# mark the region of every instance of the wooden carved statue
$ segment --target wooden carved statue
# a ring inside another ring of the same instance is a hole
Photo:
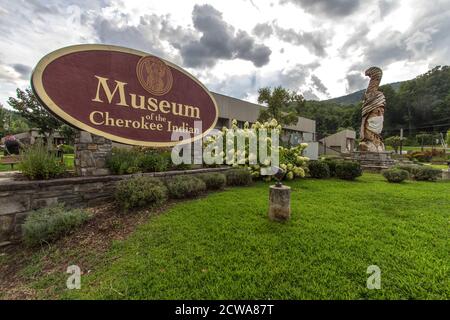
[[[361,141],[359,145],[359,151],[380,152],[385,151],[385,147],[382,139],[381,134],[383,128],[384,114],[386,103],[385,95],[379,90],[378,91],[382,76],[382,70],[377,67],[372,67],[365,71],[366,76],[370,77],[370,81],[367,89],[365,93],[362,108],[362,120],[360,133]]]

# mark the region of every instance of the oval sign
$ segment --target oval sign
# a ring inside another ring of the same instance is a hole
[[[190,142],[201,138],[214,128],[218,118],[218,109],[214,98],[202,83],[182,68],[155,56],[139,51],[121,47],[105,45],[76,45],[57,50],[42,58],[34,70],[31,83],[34,93],[48,110],[64,121],[80,129],[121,143],[144,146],[173,146],[180,141],[172,141],[172,133],[176,132],[189,133],[190,138],[182,142]]]

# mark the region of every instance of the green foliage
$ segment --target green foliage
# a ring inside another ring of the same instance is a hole
[[[61,145],[59,147],[64,154],[74,154],[74,146],[65,144]]]
[[[352,128],[354,131],[360,127],[361,117],[361,109],[359,104],[353,105],[342,105],[327,101],[306,101],[304,108],[300,111],[299,115],[316,121],[316,129],[318,133],[324,136],[338,132],[340,128]]]
[[[383,171],[382,174],[387,180],[388,181],[392,183],[399,183],[409,178],[409,174],[408,171],[396,168],[392,168]]]
[[[197,196],[206,191],[206,185],[204,181],[199,178],[195,176],[189,175],[184,176],[175,176],[167,179],[166,184],[170,197],[177,199],[188,198]]]
[[[342,162],[343,161],[338,159],[326,158],[328,159],[323,160],[328,166],[329,167],[330,177],[336,177],[336,167],[338,163]]]
[[[19,115],[19,113],[8,109],[4,108],[0,102],[0,138],[8,134],[15,134],[25,132],[30,129],[30,125],[28,121]]]
[[[52,206],[51,206],[34,211],[28,215],[22,227],[23,237],[24,242],[29,246],[32,246],[45,243],[55,240],[79,226],[89,219],[89,215],[86,211],[78,209],[66,209],[63,204],[57,204]]]
[[[360,164],[356,162],[344,161],[342,161],[336,165],[336,176],[341,179],[348,180],[354,180],[358,177],[362,175],[362,170]]]
[[[41,133],[48,137],[53,134],[55,130],[59,128],[63,123],[57,119],[44,108],[37,99],[30,88],[28,88],[24,91],[18,88],[16,91],[17,98],[10,97],[8,100],[8,104],[15,110],[17,111],[19,115],[27,120],[34,126],[38,128]]]
[[[266,104],[267,108],[261,109],[259,116],[258,121],[262,122],[269,121],[274,118],[280,125],[287,125],[296,124],[298,120],[298,112],[304,107],[304,101],[303,97],[295,92],[291,92],[288,90],[281,87],[277,87],[273,89],[266,87],[258,90],[259,95],[257,103]]]
[[[203,173],[205,174],[200,174],[196,176],[201,179],[205,184],[207,189],[212,190],[218,190],[224,188],[226,184],[226,177],[224,174],[220,173]]]
[[[59,130],[61,134],[64,138],[65,139],[65,143],[68,144],[73,145],[75,141],[75,136],[76,130],[70,126],[66,124],[64,124],[60,126]]]
[[[439,176],[441,176],[442,172],[440,169],[436,169],[428,166],[421,166],[416,171],[414,177],[415,180],[420,181],[436,181]]]
[[[135,208],[147,206],[150,207],[162,204],[167,200],[168,196],[167,188],[162,181],[156,178],[143,176],[141,177],[135,177],[118,182],[116,188],[114,197],[117,202],[123,209],[127,210],[131,208]]]
[[[138,156],[138,165],[140,169],[144,172],[158,172],[165,171],[168,169],[169,163],[167,157],[155,151],[148,151]]]
[[[56,157],[54,153],[50,152],[40,143],[36,143],[28,148],[23,152],[21,154],[21,161],[19,165],[19,170],[28,178],[34,180],[55,178],[61,175],[65,172],[65,166],[60,158]]]
[[[226,177],[227,185],[232,186],[246,186],[251,184],[252,182],[252,177],[250,171],[247,169],[242,168],[238,169],[232,169],[225,172]]]
[[[424,165],[420,165],[400,164],[395,167],[395,168],[400,169],[407,171],[412,179],[419,181],[435,181],[442,173],[443,172],[439,169]]]
[[[312,178],[321,179],[325,179],[330,177],[330,170],[328,164],[324,161],[309,161],[308,165],[309,171],[309,173]]]
[[[446,143],[448,148],[450,148],[450,130],[448,130],[446,136]]]
[[[139,167],[140,154],[135,150],[131,149],[117,148],[113,148],[112,152],[106,160],[106,165],[110,170],[114,174],[120,174],[118,175],[126,174],[130,174],[134,173],[139,172],[140,168]]]
[[[389,145],[390,146],[394,149],[397,154],[398,152],[398,148],[399,148],[401,144],[401,140],[402,140],[400,136],[393,136],[386,138],[384,141],[385,145]]]
[[[433,157],[429,154],[425,152],[413,152],[407,155],[407,157],[411,160],[415,160],[419,162],[430,162],[432,158]]]

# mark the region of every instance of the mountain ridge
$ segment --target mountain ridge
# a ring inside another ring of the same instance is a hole
[[[361,101],[362,101],[364,93],[366,89],[362,89],[352,93],[342,96],[325,100],[322,100],[322,102],[327,102],[336,103],[342,105],[355,104]],[[401,84],[407,81],[398,81],[400,82],[395,82],[383,85],[384,86],[390,86],[397,92],[399,89]]]

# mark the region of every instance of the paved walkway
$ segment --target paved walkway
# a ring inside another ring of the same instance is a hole
[[[5,182],[14,180],[14,176],[20,172],[18,171],[6,171],[4,172],[0,172],[0,183],[4,183]]]

